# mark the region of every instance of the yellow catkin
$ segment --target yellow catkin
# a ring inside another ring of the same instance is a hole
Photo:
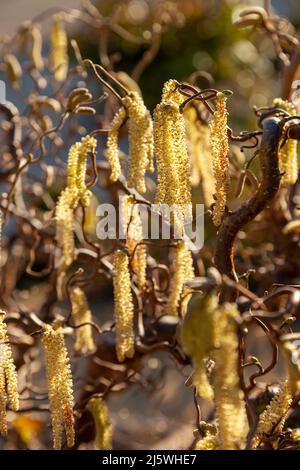
[[[126,236],[126,243],[131,259],[132,269],[137,276],[139,288],[142,289],[145,287],[146,281],[147,257],[147,253],[145,245],[139,243],[143,242],[143,232],[142,221],[139,213],[138,206],[134,201],[132,196],[127,195],[122,198],[123,231]]]
[[[118,145],[119,131],[121,126],[124,122],[126,118],[126,111],[124,107],[121,107],[115,115],[112,122],[110,129],[108,133],[107,141],[106,158],[107,158],[111,168],[111,172],[110,179],[113,182],[117,181],[121,174],[121,166],[119,156],[119,149]]]
[[[63,429],[64,427],[66,434],[68,447],[73,447],[75,436],[74,431],[73,400],[73,385],[72,376],[69,358],[64,339],[64,335],[62,329],[59,325],[51,326],[46,324],[42,337],[42,342],[45,348],[46,360],[46,366],[48,386],[48,394],[50,403],[50,407],[52,419],[53,447],[58,450],[61,449]]]
[[[202,450],[217,450],[219,445],[219,442],[218,435],[210,432],[207,432],[205,436],[197,441],[196,445],[195,446],[195,450],[201,451]]]
[[[280,146],[279,155],[279,168],[281,173],[284,173],[281,180],[282,184],[285,185],[293,184],[297,181],[298,175],[298,170],[297,141],[292,139],[288,139],[282,148]],[[276,98],[273,102],[273,106],[279,107],[291,115],[295,115],[297,114],[295,106],[291,102],[283,100],[280,98]]]
[[[218,441],[217,436],[208,433],[205,437],[201,439],[196,443],[195,450],[200,450],[198,451],[205,450],[216,450],[218,445]]]
[[[186,125],[187,137],[187,146],[192,168],[191,173],[191,183],[193,187],[200,186],[205,206],[210,207],[214,201],[213,195],[215,191],[215,182],[212,165],[210,139],[210,130],[208,125],[200,121],[197,113],[197,109],[201,109],[199,105],[197,108],[193,105],[188,105],[184,110],[184,116]]]
[[[179,106],[185,99],[176,91],[177,85],[174,80],[170,80],[164,85],[161,103],[156,106],[154,114],[154,140],[158,177],[158,182],[155,201],[160,206],[166,205],[169,210],[173,210],[173,216],[171,219],[177,232],[183,233],[184,224],[192,220],[191,186],[190,181],[190,164],[187,151],[185,122],[184,117],[180,110]]]
[[[194,371],[193,374],[193,383],[196,388],[198,395],[205,399],[209,400],[213,400],[213,391],[208,379],[206,362],[210,356],[214,345],[214,314],[218,305],[218,298],[216,294],[207,295],[197,294],[193,298],[189,305],[188,313],[184,318],[181,330],[181,341],[184,352],[191,358]]]
[[[212,161],[215,180],[215,199],[216,197],[213,213],[213,221],[216,226],[221,225],[221,220],[225,210],[229,179],[228,171],[229,163],[228,155],[229,147],[227,131],[227,118],[228,114],[226,106],[227,96],[219,91],[216,100],[216,109],[210,123],[210,140],[212,155]]]
[[[142,95],[142,93],[140,88],[137,82],[125,72],[123,71],[116,71],[118,72],[114,72],[114,75],[118,80],[127,90],[137,92],[141,97]]]
[[[97,143],[95,139],[90,137],[91,136],[87,136],[82,138],[81,142],[81,146],[79,151],[76,182],[78,191],[78,195],[81,201],[85,207],[89,207],[91,192],[87,188],[85,183],[87,162],[87,155],[95,150]]]
[[[5,316],[5,312],[0,310],[0,435],[7,435],[6,408],[8,403],[13,411],[17,411],[19,407],[18,380],[17,372],[15,366],[7,332],[7,327],[4,321]]]
[[[68,72],[68,66],[69,62],[68,53],[68,41],[67,34],[64,28],[63,19],[62,21],[61,15],[57,15],[53,18],[53,22],[51,34],[51,57],[54,74],[55,79],[60,82],[66,79]]]
[[[143,194],[146,190],[145,176],[147,169],[153,172],[153,127],[151,115],[144,103],[142,98],[138,92],[131,91],[126,97],[122,98],[128,114],[129,152],[130,157],[129,161],[128,186],[135,188]]]
[[[102,399],[97,397],[92,397],[89,401],[86,407],[88,411],[92,414],[94,422],[95,428],[95,446],[97,450],[112,450],[112,431],[110,422],[108,409],[106,403]]]
[[[216,310],[214,317],[214,332],[215,350],[213,356],[215,363],[212,380],[214,390],[216,410],[216,414],[218,419],[219,428],[220,448],[224,450],[232,450],[243,449],[246,443],[246,438],[248,431],[248,424],[243,393],[240,388],[240,384],[238,372],[239,362],[238,345],[237,326],[239,318],[239,313],[235,305],[231,303],[225,303]]]
[[[193,279],[194,277],[193,261],[191,253],[182,239],[177,244],[174,259],[174,273],[172,281],[170,290],[171,290],[167,306],[167,310],[170,315],[178,315],[178,311],[180,303],[182,296],[184,292],[184,284],[188,281]]]
[[[75,258],[75,247],[73,229],[74,231],[74,212],[80,200],[86,208],[89,205],[91,193],[87,188],[85,183],[86,169],[86,161],[88,154],[94,151],[97,143],[95,139],[89,136],[85,136],[78,142],[71,146],[68,157],[68,176],[67,187],[62,192],[58,200],[55,213],[56,225],[56,238],[59,245],[63,252],[65,265],[69,266]]]
[[[4,55],[3,59],[5,66],[8,79],[11,84],[12,88],[17,89],[19,89],[20,85],[20,81],[22,76],[22,69],[20,64],[19,61],[15,55],[9,53]]]
[[[85,323],[89,323],[92,321],[92,315],[90,310],[88,304],[85,294],[80,287],[76,287],[70,292],[70,297],[72,308],[72,314],[76,327]],[[74,350],[82,352],[80,353],[86,354],[94,351],[95,347],[92,332],[92,326],[89,324],[85,325],[75,329],[76,335],[76,341],[74,345]]]
[[[127,356],[127,358],[132,358],[134,354],[134,332],[133,328],[134,312],[131,288],[128,256],[125,252],[118,250],[114,256],[114,301],[115,303],[114,312],[116,327],[116,352],[119,362],[123,362]]]
[[[71,204],[72,199],[70,197],[70,193],[66,190],[61,193],[61,194],[57,203],[55,212],[56,224],[56,239],[58,244],[62,250],[65,264],[68,266],[72,263],[75,258],[75,244],[73,232],[74,228],[74,211]]]
[[[261,414],[259,418],[259,422],[254,436],[252,440],[252,449],[258,448],[263,439],[263,437],[271,434],[278,433],[282,430],[288,411],[289,411],[292,400],[290,389],[287,380],[281,387],[279,392],[274,396],[270,403],[266,408]]]
[[[44,63],[42,55],[42,37],[40,28],[36,25],[34,25],[29,31],[31,39],[31,45],[30,54],[32,62],[34,68],[38,70],[42,70],[44,67]]]
[[[299,442],[300,440],[300,428],[296,428],[291,431],[291,436],[292,440],[297,441],[295,442]]]
[[[87,234],[93,237],[95,236],[96,230],[96,226],[98,222],[97,211],[98,205],[99,207],[99,202],[97,198],[94,194],[91,194],[90,201],[89,205],[86,208],[85,212],[85,216],[84,229]]]

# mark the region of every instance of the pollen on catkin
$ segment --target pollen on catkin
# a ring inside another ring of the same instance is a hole
[[[228,172],[229,162],[228,155],[229,147],[227,131],[227,118],[228,114],[226,106],[227,97],[223,92],[218,92],[216,99],[216,109],[210,122],[210,141],[212,156],[213,171],[215,179],[215,203],[213,213],[213,223],[217,226],[221,225],[221,220],[225,210],[226,204],[229,180],[229,176]]]
[[[215,362],[214,370],[212,376],[212,383],[214,391],[216,411],[219,428],[220,448],[223,450],[237,450],[245,447],[248,430],[248,423],[243,392],[240,388],[240,382],[238,372],[239,363],[238,342],[237,328],[240,315],[234,303],[225,303],[216,310],[214,316],[214,347],[213,358]]]
[[[115,115],[112,122],[108,133],[107,142],[106,146],[107,146],[105,155],[109,163],[111,168],[111,172],[110,179],[113,182],[117,181],[121,174],[121,167],[119,155],[119,151],[118,142],[120,127],[124,122],[126,118],[126,111],[124,107],[121,107]]]
[[[138,206],[135,202],[133,196],[125,195],[122,199],[123,230],[126,237],[126,243],[131,259],[131,263],[133,271],[136,275],[138,280],[138,285],[140,289],[144,288],[146,283],[147,253],[145,245],[141,244],[143,241],[143,232],[142,221],[139,212]]]
[[[214,346],[214,314],[218,306],[218,299],[217,294],[213,293],[208,295],[198,294],[194,296],[189,305],[188,311],[183,320],[180,337],[182,346],[185,353],[191,358],[193,367],[193,383],[196,388],[198,395],[207,400],[212,400],[214,395],[213,390],[209,382],[207,372],[207,359],[211,356],[211,352]]]
[[[191,186],[190,179],[190,164],[187,151],[185,122],[183,114],[180,111],[179,105],[185,100],[177,90],[177,86],[175,80],[170,80],[164,86],[162,96],[162,101],[156,107],[154,113],[154,142],[158,176],[158,182],[155,201],[161,208],[164,213],[164,205],[171,213],[171,221],[174,225],[175,231],[183,235],[184,224],[192,220]]]
[[[132,358],[134,355],[134,331],[133,329],[134,311],[130,280],[129,263],[128,255],[124,251],[116,250],[114,257],[114,300],[115,304],[114,308],[114,312],[116,327],[116,352],[119,362],[123,362],[127,358]]]
[[[188,152],[191,163],[191,185],[194,187],[200,186],[205,206],[209,207],[213,204],[214,200],[213,196],[215,192],[215,182],[211,157],[210,134],[209,126],[205,123],[199,120],[197,112],[201,110],[201,106],[193,103],[184,108],[184,115],[186,127],[187,143]]]
[[[278,156],[279,158],[279,169],[281,173],[284,173],[281,180],[282,184],[285,185],[293,184],[297,181],[298,175],[298,160],[297,149],[298,145],[297,141],[292,139],[288,139],[282,148],[280,145]],[[291,115],[295,115],[297,114],[295,106],[291,102],[283,100],[280,98],[276,98],[273,102],[273,106],[279,107]]]
[[[270,403],[262,413],[261,413],[255,434],[252,440],[252,449],[258,448],[264,437],[275,433],[279,433],[283,428],[287,414],[290,408],[292,402],[292,398],[288,382],[286,381],[281,387],[279,392],[274,396]]]
[[[194,272],[192,255],[186,244],[183,240],[179,240],[176,246],[174,260],[174,274],[171,283],[170,294],[167,305],[167,310],[170,315],[178,315],[178,313],[180,302],[184,293],[184,284],[188,281],[194,279]],[[180,313],[182,314],[186,313],[181,311]]]
[[[153,161],[153,125],[151,115],[145,105],[141,96],[138,92],[132,91],[122,99],[127,111],[128,117],[129,161],[128,184],[129,187],[136,188],[139,192],[144,193],[146,190],[146,186],[145,175],[147,170],[154,172]]]
[[[217,428],[213,425],[205,425],[206,429],[204,429],[203,433],[204,435],[196,442],[195,449],[200,451],[203,450],[217,450],[219,447],[219,439],[218,432]]]
[[[195,450],[200,450],[198,451],[205,450],[216,450],[218,447],[218,437],[215,435],[208,433],[207,434],[207,435],[196,442]]]
[[[69,58],[68,57],[68,40],[61,15],[54,15],[53,22],[51,34],[51,56],[52,64],[54,72],[54,76],[56,80],[61,82],[66,78],[68,71]]]
[[[92,316],[85,294],[81,288],[76,287],[70,292],[70,297],[72,309],[72,316],[74,320],[76,327],[81,326],[75,329],[76,337],[76,341],[74,345],[74,349],[81,352],[82,354],[86,354],[94,351],[95,347],[92,332],[92,326],[89,324],[83,325],[86,323],[90,323],[92,320]]]
[[[46,324],[42,337],[42,342],[45,349],[47,378],[48,386],[48,393],[52,418],[53,446],[55,450],[60,450],[62,443],[63,428],[66,434],[68,447],[73,447],[75,438],[74,427],[73,404],[74,400],[73,395],[73,383],[69,357],[65,344],[63,330],[59,325],[50,326]]]
[[[6,407],[9,405],[13,411],[17,411],[19,407],[18,380],[17,372],[15,366],[7,332],[7,327],[5,321],[4,323],[5,312],[0,310],[0,435],[7,435]]]
[[[88,411],[92,414],[94,422],[95,428],[95,446],[97,450],[112,450],[112,431],[109,416],[109,412],[105,401],[98,397],[92,397],[89,401],[86,407]]]
[[[89,205],[91,192],[87,189],[85,182],[86,168],[86,161],[88,154],[94,151],[96,147],[96,140],[89,136],[85,136],[80,141],[72,145],[69,151],[68,160],[68,174],[67,187],[62,191],[57,203],[55,212],[56,226],[56,240],[63,252],[65,265],[69,266],[75,258],[75,247],[73,229],[74,231],[74,212],[80,200],[86,208]]]

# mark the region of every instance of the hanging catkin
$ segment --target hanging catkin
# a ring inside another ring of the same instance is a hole
[[[119,152],[118,141],[120,128],[124,122],[126,118],[126,111],[124,107],[121,107],[115,115],[111,124],[110,131],[109,129],[107,140],[106,158],[107,158],[111,168],[111,172],[110,179],[113,182],[117,181],[121,174],[121,166],[119,156]]]
[[[57,15],[53,18],[53,22],[51,36],[51,57],[54,74],[55,79],[58,81],[64,81],[67,76],[68,72],[68,66],[69,62],[68,53],[68,41],[67,34],[65,30],[63,21],[61,15]]]
[[[228,168],[229,164],[228,153],[229,149],[227,129],[227,118],[228,114],[226,106],[227,97],[223,92],[218,92],[216,99],[216,109],[210,123],[210,140],[211,144],[213,169],[215,180],[215,199],[216,197],[213,213],[213,221],[216,226],[221,225],[221,220],[225,210],[229,180]]]
[[[139,93],[132,91],[126,96],[122,98],[128,114],[129,150],[129,163],[128,186],[136,189],[143,194],[146,190],[145,173],[148,170],[153,172],[153,126],[150,113],[144,104],[143,100]]]
[[[81,288],[76,287],[70,292],[70,297],[72,309],[72,314],[76,327],[83,325],[75,329],[76,337],[76,341],[74,345],[74,349],[81,352],[82,354],[86,354],[94,351],[95,347],[92,332],[92,325],[84,323],[90,323],[92,320],[92,315],[90,310],[88,304],[85,294]]]
[[[44,63],[42,55],[42,38],[41,31],[39,26],[35,24],[30,28],[29,32],[31,40],[30,56],[33,65],[36,70],[42,70],[44,67]]]
[[[156,106],[154,114],[154,140],[156,159],[158,174],[158,184],[156,194],[155,203],[162,207],[162,213],[165,205],[168,209],[173,211],[171,220],[173,222],[176,233],[183,234],[184,228],[184,224],[192,220],[191,188],[190,181],[190,165],[187,151],[185,123],[183,114],[180,111],[179,105],[185,100],[177,90],[177,84],[174,80],[170,80],[164,85],[161,103]]]
[[[254,436],[252,440],[252,449],[256,449],[260,444],[264,436],[267,436],[272,433],[272,434],[280,432],[283,428],[288,411],[289,411],[292,400],[291,394],[288,382],[285,382],[281,387],[279,392],[274,396],[270,403],[262,413],[259,418],[259,422]]]
[[[67,187],[62,192],[58,200],[55,213],[56,225],[56,240],[63,252],[65,265],[69,266],[75,258],[74,229],[74,212],[80,200],[86,208],[89,205],[91,192],[86,187],[85,181],[86,167],[86,161],[88,154],[94,151],[97,143],[95,139],[89,136],[83,137],[79,143],[78,142],[71,146],[68,157],[68,176]]]
[[[50,326],[46,324],[42,337],[42,342],[45,348],[46,360],[46,366],[48,386],[48,393],[52,418],[53,445],[54,449],[60,450],[62,443],[63,428],[65,429],[68,447],[74,446],[74,437],[73,394],[73,384],[70,363],[68,353],[65,344],[63,330],[59,325]]]
[[[214,177],[211,157],[210,134],[209,126],[205,123],[199,120],[197,110],[201,110],[200,106],[194,103],[184,107],[184,116],[186,125],[187,137],[187,143],[188,153],[190,157],[191,165],[191,182],[192,186],[196,187],[200,186],[205,206],[210,207],[214,201],[213,197],[215,190],[215,181]]]
[[[194,277],[193,261],[191,253],[183,240],[179,240],[177,244],[174,259],[174,273],[171,284],[170,293],[167,306],[167,310],[170,315],[178,315],[178,311],[180,303],[184,294],[188,295],[184,288],[184,284],[188,281],[193,279]],[[179,313],[183,314],[186,313],[182,311]]]
[[[281,173],[284,173],[281,180],[282,184],[285,185],[293,184],[297,181],[298,175],[298,161],[297,148],[298,144],[296,140],[288,139],[284,145],[279,150],[279,168]],[[295,115],[297,114],[295,106],[291,102],[283,100],[280,98],[276,98],[273,102],[273,106],[279,107],[291,115]]]
[[[193,383],[196,388],[198,395],[207,400],[212,400],[214,395],[213,391],[208,379],[207,372],[207,361],[214,347],[214,316],[215,312],[218,307],[218,296],[214,293],[206,295],[200,294],[195,295],[189,305],[188,312],[184,318],[181,330],[181,341],[185,354],[191,357],[193,368]]]
[[[114,312],[116,327],[116,351],[119,362],[123,362],[127,356],[127,358],[132,358],[134,354],[134,335],[133,326],[134,312],[131,288],[128,255],[124,252],[119,250],[115,252],[114,259],[114,301],[115,303]]]
[[[22,76],[22,69],[20,64],[19,61],[15,55],[8,53],[4,55],[3,60],[5,67],[6,72],[7,74],[7,78],[11,85],[13,89],[19,89],[20,87],[20,83]]]
[[[213,357],[215,364],[212,379],[215,398],[216,414],[218,419],[219,429],[220,448],[223,450],[231,450],[244,449],[246,442],[246,438],[248,431],[248,423],[244,398],[243,393],[240,388],[240,382],[238,372],[239,363],[238,342],[237,327],[240,316],[235,304],[231,303],[225,303],[216,310],[214,316],[214,352]]]
[[[146,190],[146,183],[145,179],[146,171],[154,172],[153,161],[153,127],[151,115],[144,103],[142,96],[136,91],[131,91],[122,99],[124,107],[119,109],[112,122],[111,127],[108,133],[106,155],[111,167],[111,174],[110,179],[115,182],[119,177],[121,173],[121,168],[119,154],[118,140],[120,127],[125,122],[126,116],[128,119],[129,164],[128,177],[128,187],[135,188],[143,194]]]
[[[13,411],[17,411],[19,407],[18,380],[16,369],[14,364],[12,352],[7,332],[7,327],[4,321],[5,316],[5,312],[0,310],[0,435],[7,435],[6,407],[9,405]]]
[[[131,259],[132,268],[138,279],[138,285],[140,289],[144,289],[146,282],[147,254],[145,245],[140,243],[143,242],[143,232],[142,221],[139,213],[138,206],[135,202],[133,196],[126,195],[122,199],[123,229],[126,236],[126,243]]]
[[[95,428],[95,446],[97,450],[112,450],[112,433],[108,409],[106,404],[101,398],[97,397],[92,397],[89,401],[86,407],[88,411],[92,414],[94,422]]]

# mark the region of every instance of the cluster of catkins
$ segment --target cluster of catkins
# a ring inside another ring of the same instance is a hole
[[[189,305],[188,311],[183,320],[181,330],[181,341],[184,352],[191,358],[193,369],[192,381],[196,389],[198,395],[207,400],[214,400],[216,412],[216,424],[201,422],[201,437],[196,444],[196,450],[213,450],[217,449],[230,450],[245,449],[249,429],[244,394],[240,385],[239,369],[240,365],[238,336],[241,322],[240,315],[234,303],[225,303],[220,306],[217,292],[205,293],[195,295]],[[299,364],[295,364],[292,357],[295,352],[295,345],[288,341],[278,343],[280,349],[286,361],[288,375],[287,379],[261,414],[249,447],[257,450],[263,443],[266,438],[274,448],[278,446],[280,435],[290,411],[293,398],[300,392],[300,369]],[[299,430],[295,430],[294,435],[295,441],[299,434]]]
[[[239,363],[238,340],[238,328],[240,315],[234,303],[226,303],[220,306],[217,294],[214,292],[206,295],[202,294],[195,295],[190,303],[188,311],[183,321],[181,332],[181,340],[184,352],[191,357],[194,370],[192,379],[198,394],[204,398],[210,400],[214,399],[216,408],[216,414],[218,422],[217,433],[208,432],[199,443],[198,448],[211,449],[237,450],[245,447],[248,430],[248,424],[245,404],[240,386],[238,371]]]
[[[21,54],[26,52],[31,65],[29,70],[32,78],[35,80],[40,88],[44,88],[48,85],[42,74],[46,64],[42,54],[43,46],[42,36],[40,26],[36,23],[32,23],[29,21],[24,23],[23,27],[17,37],[18,47]],[[50,52],[48,65],[52,72],[54,79],[58,82],[64,81],[67,76],[69,64],[68,47],[68,41],[67,34],[64,27],[63,15],[58,14],[53,17],[53,21],[50,40]],[[8,52],[3,55],[3,62],[7,77],[13,89],[20,89],[23,77],[23,69],[16,55]]]
[[[215,201],[213,212],[213,220],[216,225],[220,225],[225,209],[228,186],[228,152],[229,148],[227,126],[226,93],[218,93],[216,99],[216,109],[209,125],[201,124],[197,117],[197,105],[189,105],[182,113],[181,106],[185,98],[178,89],[179,83],[175,80],[169,80],[164,84],[161,101],[154,110],[154,121],[152,126],[151,115],[146,108],[140,95],[137,91],[131,91],[122,99],[123,105],[115,115],[108,133],[106,155],[111,166],[111,180],[116,181],[121,175],[120,153],[118,143],[119,131],[128,118],[129,159],[128,186],[136,188],[140,192],[146,192],[146,170],[153,171],[153,146],[155,154],[158,180],[155,201],[162,213],[170,216],[176,233],[183,234],[185,224],[191,222],[192,216],[191,185],[196,185],[200,181],[205,205],[210,206]]]

